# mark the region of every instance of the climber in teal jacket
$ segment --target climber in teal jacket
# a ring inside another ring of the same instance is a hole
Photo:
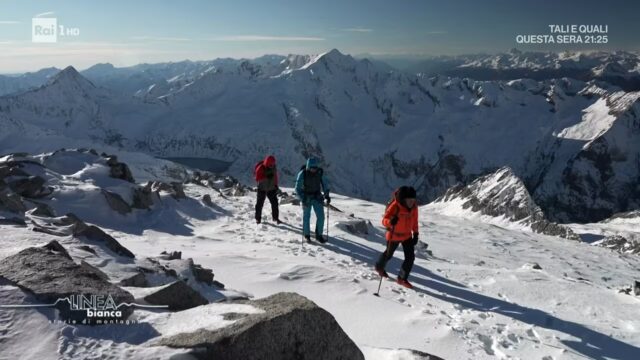
[[[324,224],[324,200],[326,200],[328,206],[331,202],[328,183],[325,179],[323,169],[319,167],[318,161],[314,158],[309,158],[298,174],[296,180],[295,190],[297,195],[301,202],[303,209],[303,230],[304,236],[309,243],[310,241],[310,223],[311,209],[313,208],[316,218],[316,224],[315,231],[316,239],[323,244],[328,240],[322,236],[322,232]]]

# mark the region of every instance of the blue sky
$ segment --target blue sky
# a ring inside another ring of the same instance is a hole
[[[369,54],[376,56],[417,57],[433,55],[504,51],[514,47],[524,50],[640,50],[640,25],[636,18],[640,8],[640,2],[615,0],[611,1],[491,0],[482,1],[376,0],[297,0],[189,0],[175,1],[11,0],[0,0],[0,73],[33,70],[44,67],[73,65],[82,69],[99,62],[111,62],[118,66],[147,62],[212,59],[218,57],[255,57],[265,54],[316,53],[335,48],[352,55]],[[519,34],[548,34],[548,24],[588,24],[609,25],[609,43],[605,45],[517,45],[514,37]],[[35,44],[31,42],[31,19],[37,15],[58,18],[58,24],[81,30],[79,36],[60,39],[56,44]]]

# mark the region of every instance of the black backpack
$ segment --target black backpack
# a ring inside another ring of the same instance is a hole
[[[306,170],[306,164],[300,168],[300,171],[302,171],[303,177],[303,191],[306,187],[306,180],[304,176],[305,176]],[[323,169],[319,167],[318,168],[318,174],[321,178],[323,175]]]

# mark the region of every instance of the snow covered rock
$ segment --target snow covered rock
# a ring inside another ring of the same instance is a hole
[[[183,280],[179,280],[167,285],[162,286],[151,294],[145,296],[144,299],[148,303],[156,305],[167,305],[170,310],[184,310],[209,303],[207,299],[188,285]]]
[[[66,250],[56,240],[42,247],[31,247],[3,259],[0,263],[0,277],[5,278],[11,283],[35,295],[36,299],[45,303],[55,303],[63,319],[67,319],[79,321],[88,320],[89,324],[93,319],[88,319],[86,311],[72,309],[68,299],[77,295],[111,296],[116,305],[133,302],[134,298],[131,294],[105,280],[104,274],[98,273],[92,267],[77,265],[71,258]],[[128,306],[123,306],[118,308],[121,312],[121,319],[126,319],[134,310]]]
[[[634,254],[640,254],[640,242],[630,240],[625,237],[621,235],[609,235],[602,240],[595,244],[621,253]]]
[[[183,188],[182,184],[178,182],[165,183],[160,181],[149,181],[145,186],[145,188],[149,188],[152,192],[158,193],[164,192],[170,194],[173,198],[178,199],[182,199],[186,198]]]
[[[71,235],[77,238],[84,239],[92,242],[96,242],[104,246],[118,255],[133,258],[135,257],[133,253],[123,246],[114,238],[95,225],[88,225],[81,220],[75,215],[71,213],[64,216],[55,218],[30,218],[33,230],[57,236],[67,236]]]
[[[337,226],[352,234],[357,235],[365,235],[369,234],[371,224],[367,220],[361,219],[355,219],[351,220],[338,221]]]
[[[161,338],[156,344],[177,348],[192,348],[192,354],[199,358],[215,358],[220,360],[243,359],[279,359],[284,360],[315,359],[364,359],[363,354],[351,339],[345,334],[332,315],[303,296],[293,293],[279,293],[263,299],[239,302],[253,306],[264,311],[243,316],[230,325],[217,330],[200,329],[192,332]]]
[[[573,240],[579,240],[579,238],[570,228],[548,221],[539,206],[534,202],[522,181],[506,166],[490,174],[480,177],[467,186],[458,185],[451,188],[441,197],[434,201],[434,206],[441,209],[446,213],[454,213],[459,210],[466,210],[495,218],[500,218],[508,222],[515,223],[525,226],[538,233],[554,236],[558,236]]]

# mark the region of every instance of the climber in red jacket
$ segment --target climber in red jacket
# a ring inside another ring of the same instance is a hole
[[[273,221],[280,225],[278,202],[277,195],[279,190],[278,185],[278,175],[276,165],[276,160],[274,156],[270,155],[263,160],[257,163],[254,169],[255,179],[258,185],[257,196],[257,201],[255,207],[255,219],[257,224],[261,224],[261,219],[262,209],[266,198],[268,198],[271,205]]]

